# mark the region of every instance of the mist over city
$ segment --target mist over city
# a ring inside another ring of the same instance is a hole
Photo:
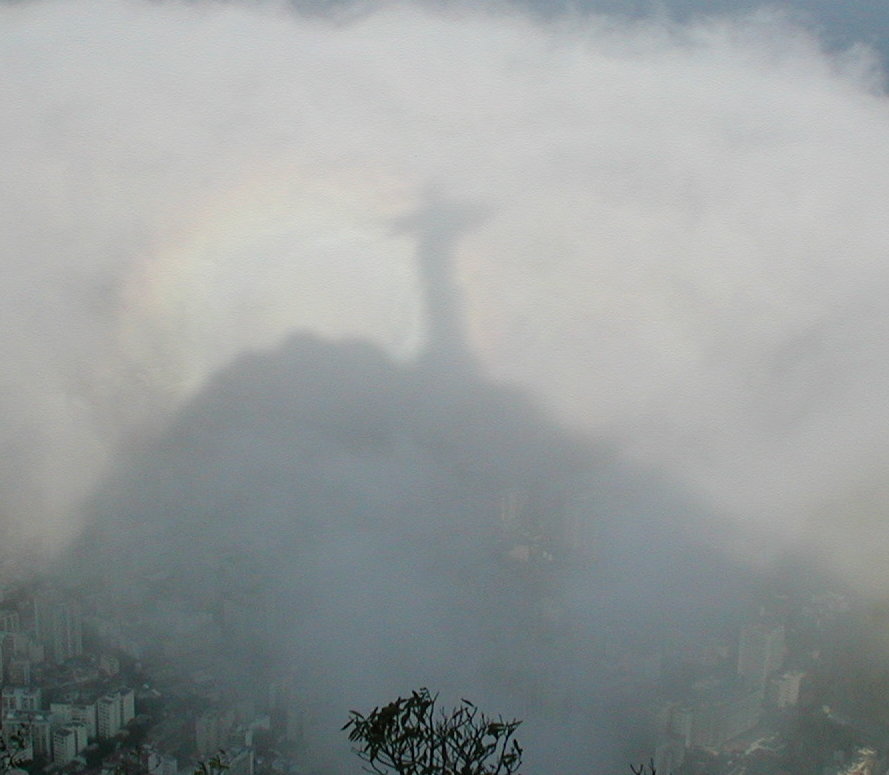
[[[659,775],[889,773],[889,490],[884,472],[889,461],[889,262],[888,11],[875,3],[542,2],[230,2],[155,0],[24,0],[0,3],[0,247],[0,444],[0,655],[3,740],[25,740],[17,764],[29,772],[177,775],[223,750],[230,775],[322,775],[362,771],[342,728],[351,709],[363,712],[426,686],[450,706],[467,697],[491,714],[522,720],[523,773],[614,773],[650,761]]]

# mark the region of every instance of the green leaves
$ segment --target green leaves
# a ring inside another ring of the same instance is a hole
[[[342,729],[349,732],[349,740],[357,745],[352,749],[367,765],[364,769],[378,775],[511,775],[521,766],[523,750],[513,736],[521,721],[487,717],[473,703],[465,699],[449,712],[436,708],[438,695],[421,688],[365,715],[353,710]]]
[[[0,773],[6,773],[29,760],[27,750],[30,744],[30,734],[24,725],[16,727],[10,734],[0,735]]]
[[[220,749],[217,753],[207,759],[200,760],[195,767],[192,775],[222,775],[230,766],[228,756],[225,751]]]

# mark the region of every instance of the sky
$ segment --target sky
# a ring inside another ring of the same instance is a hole
[[[825,498],[865,497],[883,457],[883,272],[886,105],[878,60],[859,47],[829,55],[812,35],[772,11],[706,19],[690,26],[589,16],[578,26],[559,17],[545,24],[513,11],[397,4],[333,22],[266,5],[25,2],[3,7],[4,115],[0,129],[10,160],[3,172],[5,267],[2,344],[9,367],[3,399],[9,462],[4,475],[9,527],[57,546],[77,531],[77,508],[122,440],[170,412],[237,353],[273,346],[294,330],[365,339],[406,360],[422,349],[425,321],[411,234],[393,224],[415,210],[431,185],[484,214],[458,245],[455,270],[470,345],[486,375],[529,390],[559,421],[616,443],[626,454],[676,475],[731,518],[796,537]]]
[[[221,505],[205,506],[221,474],[285,455],[281,427],[307,436],[318,411],[351,418],[344,431],[323,427],[320,461],[310,462],[311,444],[272,470],[319,478],[298,496],[320,513],[335,503],[324,481],[353,483],[357,506],[337,505],[349,519],[322,527],[333,562],[311,585],[358,550],[344,537],[362,511],[396,510],[389,536],[402,534],[412,512],[377,495],[422,492],[421,514],[440,496],[461,519],[477,516],[483,485],[511,488],[520,471],[566,471],[584,448],[588,485],[574,485],[573,529],[636,548],[649,542],[669,564],[672,534],[694,535],[728,566],[761,573],[787,551],[803,552],[827,572],[872,599],[885,599],[887,425],[886,198],[889,193],[889,106],[885,94],[886,13],[874,3],[714,6],[577,5],[580,10],[471,3],[382,3],[376,6],[251,3],[28,0],[0,5],[0,140],[7,160],[0,172],[0,352],[6,367],[0,389],[0,497],[7,578],[36,561],[46,566],[113,510],[150,533],[189,534],[175,522],[176,493],[197,499],[194,513],[236,515],[246,502],[263,513],[232,534],[234,543],[253,536],[257,553],[281,544],[293,493],[267,499],[250,476]],[[350,447],[353,434],[375,438],[356,407],[371,401],[388,437],[405,443],[367,459]],[[199,455],[223,459],[184,478],[177,464],[197,438]],[[467,449],[485,475],[469,484],[454,473]],[[614,598],[652,611],[654,600],[625,589]],[[426,388],[416,382],[435,366],[438,376]],[[430,271],[443,295],[429,297]],[[516,465],[507,475],[489,457]],[[281,410],[298,419],[268,423]],[[515,448],[536,453],[533,467]]]

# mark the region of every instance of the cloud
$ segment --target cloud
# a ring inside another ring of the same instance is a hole
[[[486,375],[526,388],[565,424],[605,438],[642,464],[667,472],[753,532],[797,540],[819,505],[841,493],[865,462],[884,460],[887,316],[884,309],[889,114],[874,61],[862,50],[828,57],[809,35],[769,13],[682,26],[594,17],[536,22],[516,12],[392,3],[348,18],[302,17],[277,4],[81,2],[24,2],[0,8],[4,167],[0,174],[3,245],[0,348],[6,367],[0,398],[6,453],[0,483],[7,525],[29,546],[57,547],[78,531],[78,506],[121,446],[160,423],[219,369],[245,350],[275,347],[294,331],[367,339],[406,361],[421,352],[427,334],[413,238],[396,224],[419,207],[430,186],[487,214],[456,246],[456,274],[471,347]]]

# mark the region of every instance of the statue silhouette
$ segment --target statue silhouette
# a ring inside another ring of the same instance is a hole
[[[460,239],[480,224],[486,217],[485,211],[478,206],[447,199],[433,187],[425,193],[423,205],[419,209],[393,222],[397,232],[414,234],[417,238],[417,259],[423,287],[428,329],[426,345],[421,358],[421,366],[454,370],[467,374],[475,372],[477,367],[466,339],[463,307],[454,276],[455,248]]]

